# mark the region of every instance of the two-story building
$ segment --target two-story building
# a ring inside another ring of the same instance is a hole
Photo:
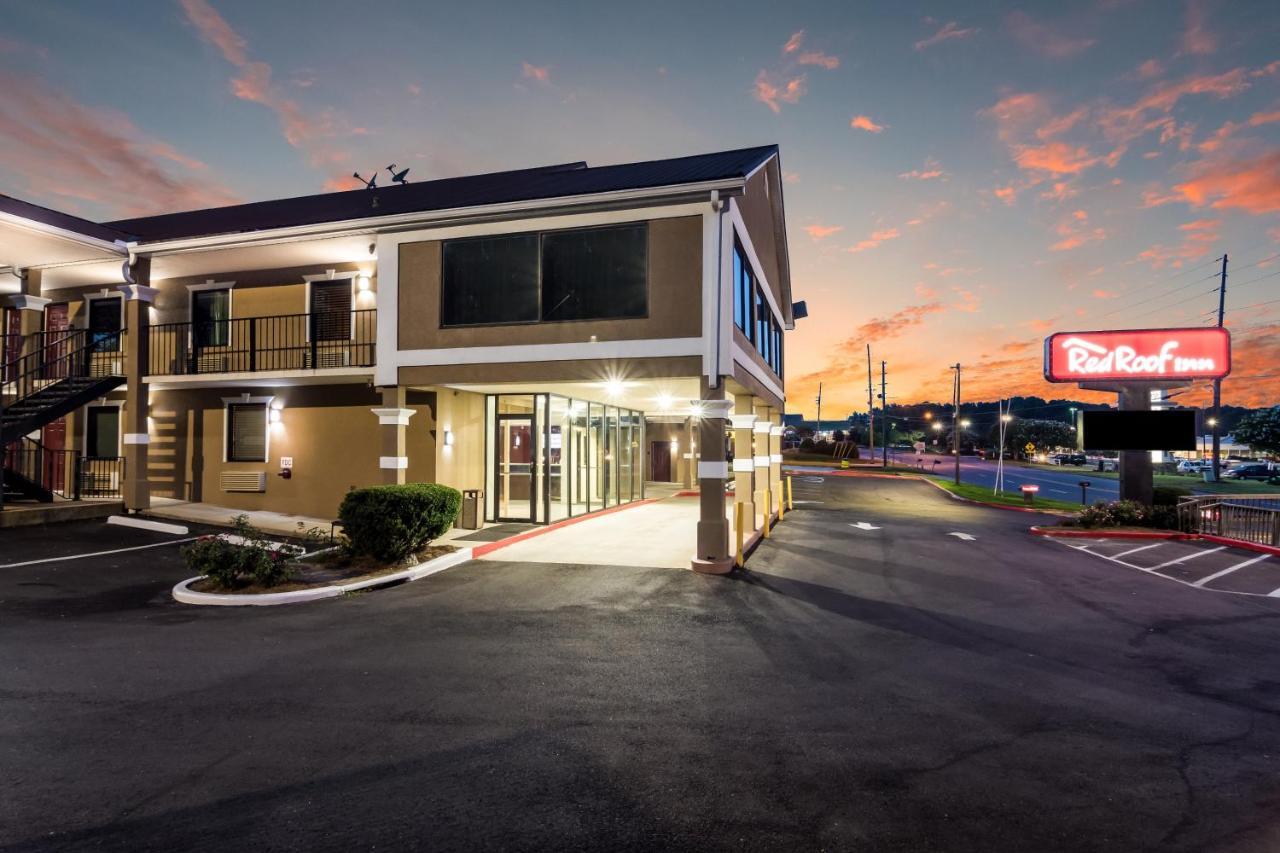
[[[779,152],[770,146],[602,168],[576,163],[98,223],[0,196],[0,280],[11,282],[3,314],[5,475],[8,488],[44,500],[116,494],[135,512],[159,498],[331,518],[348,488],[379,482],[428,481],[482,492],[484,520],[548,523],[641,500],[661,482],[701,489],[696,565],[723,569],[729,554],[726,485],[745,504],[753,528],[778,506],[785,331],[794,327]]]

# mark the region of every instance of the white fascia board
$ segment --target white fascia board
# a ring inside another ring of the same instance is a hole
[[[377,357],[374,376],[375,387],[392,387],[398,385],[398,289],[399,279],[398,275],[399,243],[392,235],[382,234],[377,236],[375,253],[378,275],[378,307],[376,318]]]
[[[566,343],[403,350],[398,352],[398,366],[403,367],[552,361],[698,356],[703,355],[703,338],[693,338],[636,339],[587,343]],[[380,385],[395,385],[394,375],[390,382],[376,381]]]
[[[128,248],[152,256],[215,248],[378,233],[389,230],[446,225],[462,220],[477,218],[507,217],[520,214],[536,215],[574,207],[595,207],[646,201],[660,202],[664,198],[686,198],[718,191],[723,195],[742,191],[744,179],[732,178],[699,183],[627,190],[487,205],[472,206],[435,211],[424,211],[270,229],[248,233],[235,233],[149,242],[134,241],[127,244]]]
[[[713,388],[718,384],[721,366],[718,343],[722,321],[720,301],[717,296],[720,286],[723,210],[717,211],[708,205],[702,210],[702,267],[700,279],[702,286],[702,338],[704,345],[702,351],[703,368],[702,372]]]
[[[110,256],[124,256],[128,253],[125,244],[119,241],[108,241],[26,218],[6,212],[0,212],[0,222],[5,222],[21,228],[68,241],[103,252]]]
[[[742,366],[767,389],[774,393],[785,404],[785,393],[775,380],[765,369],[761,367],[735,342],[732,348],[734,363]]]

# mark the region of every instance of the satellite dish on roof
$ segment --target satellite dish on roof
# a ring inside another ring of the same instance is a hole
[[[396,172],[396,164],[393,163],[386,168],[392,174],[392,182],[402,184],[407,184],[406,176],[411,169],[407,167],[403,170]]]
[[[367,180],[362,177],[358,172],[353,172],[352,177],[364,183],[366,189],[376,189],[377,187],[376,182],[377,176],[376,172],[372,174],[371,178]]]

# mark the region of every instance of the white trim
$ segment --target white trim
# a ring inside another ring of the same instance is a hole
[[[142,380],[158,390],[188,386],[205,387],[217,387],[258,386],[273,387],[283,384],[290,384],[288,380],[301,379],[315,381],[300,384],[323,384],[336,379],[345,379],[352,382],[361,381],[360,377],[373,376],[375,367],[362,367],[356,368],[338,367],[329,368],[200,374],[173,375],[147,374]]]
[[[87,331],[90,327],[90,320],[92,309],[92,302],[108,299],[119,300],[119,317],[118,330],[123,331],[126,325],[125,304],[128,300],[128,295],[121,292],[103,289],[94,293],[85,293],[82,297],[84,304],[84,315],[82,319],[83,327]],[[121,351],[123,351],[123,342],[121,342]]]
[[[771,464],[781,464],[783,460],[782,454],[770,454],[770,460]]]
[[[752,430],[757,417],[755,414],[733,414],[729,416],[733,429],[744,430]]]
[[[145,433],[124,433],[121,437],[121,443],[126,446],[146,446],[150,444],[149,434]]]
[[[409,460],[407,456],[379,456],[379,468],[384,469],[396,470],[399,469],[407,469]]]
[[[732,401],[720,399],[722,400],[690,400],[690,407],[700,407],[702,412],[702,419],[727,419],[730,415],[730,409],[733,405]]]
[[[769,434],[772,426],[770,422],[762,419],[758,421],[754,424],[753,433],[758,434]]]
[[[770,437],[782,437],[784,433],[783,427],[777,425],[773,425],[770,430]]]
[[[271,410],[275,395],[255,396],[244,394],[236,397],[221,397],[223,405],[222,444],[222,462],[232,464],[268,464],[270,460]],[[264,420],[265,433],[264,457],[261,461],[255,460],[248,461],[242,460],[232,461],[228,459],[229,444],[228,427],[229,429],[228,410],[230,404],[263,404],[266,410]]]
[[[345,278],[349,279],[350,305],[349,340],[354,341],[356,337],[356,307],[358,292],[356,281],[359,276],[364,274],[360,270],[338,272],[336,268],[327,270],[324,274],[304,275],[304,313],[308,319],[304,324],[304,342],[310,343],[312,305],[311,300],[312,290],[311,286],[313,282],[324,282],[339,281]]]
[[[770,466],[770,457],[767,455],[758,455],[753,457],[754,461],[754,467],[759,468],[766,468]]]
[[[21,228],[74,242],[84,246],[108,252],[117,257],[125,255],[126,251],[119,241],[108,241],[20,216],[21,215],[5,212],[0,212],[0,222],[7,222]]]
[[[398,350],[398,364],[394,362],[388,366],[398,367],[576,360],[590,360],[620,358],[694,356],[702,354],[702,338],[635,339],[596,342],[490,346],[408,350]],[[379,357],[377,384],[382,385],[383,359]],[[389,384],[396,384],[394,374]]]
[[[746,351],[735,342],[732,347],[734,363],[741,365],[768,390],[775,394],[781,401],[785,402],[785,393],[770,372],[766,374],[766,368],[761,367],[748,355]]]
[[[43,311],[45,307],[54,301],[53,299],[27,294],[17,293],[10,295],[7,306],[21,310],[34,310]]]
[[[149,304],[153,304],[155,299],[159,292],[159,289],[151,286],[138,284],[124,284],[122,285],[117,285],[113,288],[123,294],[125,301],[140,301]]]
[[[560,211],[577,207],[612,205],[622,202],[659,202],[663,199],[686,198],[708,196],[714,189],[723,195],[742,191],[745,183],[741,177],[688,184],[625,190],[487,205],[480,205],[433,211],[424,211],[261,230],[256,232],[214,235],[150,242],[131,241],[128,246],[151,256],[219,247],[238,246],[331,237],[381,233],[387,229],[428,228],[455,225],[462,221],[484,217],[497,217],[523,213],[529,215],[555,215]],[[511,222],[499,223],[509,232]]]
[[[234,291],[235,281],[215,281],[211,278],[202,283],[185,285],[188,291],[187,314],[187,344],[190,352],[194,352],[194,293],[198,291],[219,290],[226,290],[228,294],[227,318],[228,330],[228,344],[231,339],[231,322],[234,318]]]
[[[702,317],[702,374],[709,379],[712,387],[718,387],[720,370],[719,359],[719,346],[720,332],[717,321],[722,325],[723,319],[718,297],[721,290],[721,260],[723,217],[723,204],[720,211],[712,207],[702,212],[702,269],[700,278],[702,295],[701,305]]]
[[[727,461],[699,461],[697,469],[699,479],[719,479],[721,480],[728,479],[729,470]]]
[[[416,410],[409,408],[371,408],[370,411],[377,416],[380,425],[392,425],[407,426],[411,417],[416,414]]]
[[[760,283],[766,299],[775,318],[785,329],[785,321],[779,305],[771,287],[769,278],[763,274],[762,265],[752,243],[744,220],[737,204],[737,199],[730,199],[729,210],[734,230],[746,253],[754,274]]]
[[[754,471],[754,466],[752,457],[736,457],[733,461],[733,471],[736,473],[750,473]]]
[[[108,408],[115,408],[117,412],[117,447],[116,456],[123,456],[124,433],[120,430],[124,423],[122,416],[122,401],[109,401],[104,399],[97,402],[85,404],[83,411],[84,426],[81,432],[81,454],[88,458],[89,413],[89,409]],[[140,434],[128,434],[134,436]],[[149,443],[149,435],[146,442]]]

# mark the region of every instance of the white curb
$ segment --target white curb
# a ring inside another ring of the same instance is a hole
[[[227,606],[264,606],[308,602],[341,596],[346,593],[370,587],[400,582],[410,582],[439,572],[472,559],[472,548],[465,548],[396,573],[378,576],[348,583],[287,592],[241,595],[197,592],[189,586],[205,576],[199,576],[187,579],[176,585],[172,591],[173,598],[180,603],[196,605]]]
[[[180,535],[188,535],[189,529],[185,526],[125,516],[113,515],[108,517],[106,523],[116,525],[149,530]]]

